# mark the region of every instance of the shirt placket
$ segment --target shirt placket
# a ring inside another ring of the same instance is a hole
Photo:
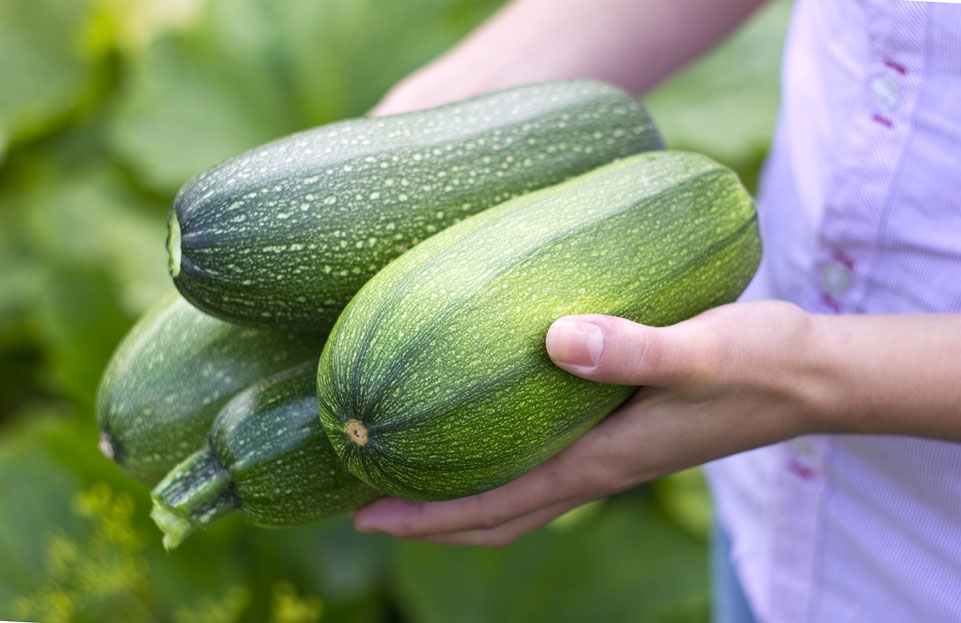
[[[928,10],[922,3],[874,3],[866,6],[869,43],[869,56],[862,86],[862,104],[843,125],[845,137],[837,171],[827,182],[824,214],[817,231],[817,242],[808,281],[808,308],[826,313],[857,313],[862,311],[865,297],[870,296],[871,273],[880,252],[886,213],[893,207],[889,204],[890,190],[897,176],[901,155],[910,136],[911,118],[921,88],[925,59]]]
[[[900,156],[909,137],[911,116],[922,84],[928,12],[922,3],[905,2],[897,3],[867,2],[865,7],[870,52],[862,85],[862,104],[846,123],[836,174],[828,181],[825,194],[826,200],[807,281],[806,309],[832,314],[858,313],[870,291],[870,278],[877,256],[892,181],[896,178]],[[773,479],[770,519],[770,621],[814,621],[816,605],[812,587],[817,585],[822,506],[829,501],[830,487],[824,477],[826,462],[830,459],[831,441],[829,436],[805,436],[779,446],[778,467]]]
[[[773,485],[775,499],[770,525],[772,532],[770,616],[770,621],[801,622],[810,620],[811,589],[817,554],[817,522],[811,519],[817,517],[825,493],[824,462],[827,446],[823,438],[805,435],[779,447],[781,468],[775,475]]]

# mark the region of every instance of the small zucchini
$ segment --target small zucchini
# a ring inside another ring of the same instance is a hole
[[[230,513],[239,513],[255,524],[265,526],[287,526],[305,523],[358,508],[381,495],[349,473],[334,453],[319,421],[316,398],[316,364],[314,360],[262,380],[236,395],[221,411],[212,425],[207,443],[174,468],[152,491],[154,507],[151,515],[163,534],[166,549],[175,549],[196,527],[204,527]]]
[[[298,334],[288,330],[269,330],[233,325],[205,314],[193,307],[174,291],[149,309],[126,335],[111,357],[98,389],[96,408],[100,437],[99,445],[103,454],[117,463],[127,475],[152,486],[170,469],[204,442],[211,423],[225,403],[236,393],[257,380],[317,356],[323,345],[323,336]]]

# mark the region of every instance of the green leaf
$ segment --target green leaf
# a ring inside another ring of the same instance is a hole
[[[400,543],[392,574],[403,609],[410,619],[427,623],[453,621],[464,623],[551,621],[556,623],[590,621],[669,621],[683,615],[687,621],[706,619],[707,588],[706,557],[703,544],[675,528],[644,499],[631,496],[607,502],[602,512],[588,524],[578,524],[565,531],[539,530],[503,549],[495,550],[412,543]]]
[[[655,498],[674,523],[696,537],[708,541],[713,513],[711,498],[703,472],[700,468],[691,468],[657,480],[653,483],[653,493]]]
[[[42,452],[37,433],[39,424],[48,425],[54,413],[36,412],[31,415],[35,421],[28,426],[4,426],[0,448],[0,561],[0,615],[11,615],[10,602],[14,595],[28,592],[37,585],[44,560],[43,542],[49,532],[59,525],[63,531],[75,531],[79,526],[70,509],[70,497],[79,485],[76,479],[64,470]]]
[[[42,132],[55,120],[75,106],[84,96],[94,78],[95,62],[83,48],[88,3],[82,0],[3,0],[0,4],[0,160],[8,142]]]
[[[773,131],[779,103],[779,82],[781,53],[792,5],[789,0],[778,0],[765,7],[745,26],[722,46],[677,75],[649,95],[645,101],[661,129],[668,147],[704,153],[737,169],[751,186],[758,166],[767,148]]]
[[[0,284],[9,284],[11,297],[0,307],[2,325],[21,332],[27,326],[45,350],[47,388],[66,394],[83,404],[91,404],[103,365],[134,316],[171,287],[166,272],[164,211],[167,203],[144,197],[127,187],[119,171],[93,157],[91,164],[78,164],[61,151],[49,151],[46,160],[25,159],[9,174],[0,192],[0,219],[18,233],[15,239],[0,240],[0,256],[16,257],[16,261],[0,266]],[[26,345],[11,338],[8,342],[23,351]],[[84,149],[81,154],[93,155],[92,150]]]
[[[189,178],[229,156],[296,129],[282,94],[255,59],[234,62],[210,40],[197,33],[161,37],[133,61],[130,80],[123,87],[115,114],[111,120],[110,138],[119,156],[131,164],[148,187],[170,195]]]
[[[130,59],[129,81],[122,86],[109,134],[116,153],[133,167],[145,185],[170,194],[194,175],[236,153],[298,130],[348,116],[363,115],[396,80],[445,49],[499,3],[492,0],[476,0],[466,3],[455,0],[411,0],[397,4],[368,0],[303,2],[299,0],[211,0],[195,23],[181,32],[170,32]]]

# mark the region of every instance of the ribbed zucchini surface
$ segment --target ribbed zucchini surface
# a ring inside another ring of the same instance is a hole
[[[203,313],[173,292],[148,310],[129,332],[114,352],[101,380],[97,398],[97,414],[101,450],[131,477],[151,485],[160,480],[168,470],[205,442],[212,421],[225,403],[236,393],[257,380],[317,356],[323,346],[323,336],[301,335],[288,330],[270,330],[232,325]]]
[[[269,143],[218,165],[186,184],[175,200],[169,219],[170,270],[178,290],[195,305],[224,319],[252,325],[281,325],[317,331],[328,330],[346,303],[374,273],[411,246],[459,220],[519,194],[559,182],[621,157],[663,146],[655,126],[640,102],[617,88],[597,82],[571,81],[523,86],[427,110],[376,118],[356,119],[330,124]]]
[[[755,272],[761,252],[752,200],[733,173],[702,155],[673,152],[652,152],[624,159],[558,185],[516,198],[468,219],[427,240],[386,267],[364,286],[340,317],[322,353],[318,373],[319,414],[335,450],[357,476],[384,492],[412,499],[447,499],[476,493],[507,482],[547,459],[624,401],[635,388],[596,383],[574,377],[551,364],[543,344],[548,327],[559,316],[581,313],[606,313],[653,325],[668,325],[736,298]]]
[[[230,400],[214,421],[205,447],[176,466],[153,491],[155,520],[164,532],[168,548],[174,547],[196,527],[202,527],[229,513],[238,512],[253,523],[266,526],[285,526],[301,524],[355,509],[381,495],[349,473],[334,453],[319,421],[316,397],[316,364],[314,360],[259,381]]]

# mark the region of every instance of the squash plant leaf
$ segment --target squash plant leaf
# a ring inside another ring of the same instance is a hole
[[[457,620],[462,623],[549,621],[557,623],[588,621],[657,621],[706,619],[707,591],[707,564],[702,543],[672,525],[645,497],[630,494],[610,501],[589,523],[578,524],[562,531],[541,529],[504,548],[496,550],[443,546],[409,542],[399,543],[392,579],[400,597],[402,611],[412,620],[428,623]]]
[[[91,88],[95,75],[95,60],[86,40],[87,2],[80,0],[4,0],[0,5],[0,155],[4,153],[7,143],[42,133],[79,103]]]
[[[195,22],[180,30],[167,32],[129,60],[129,78],[120,91],[110,133],[115,152],[133,167],[145,186],[171,194],[192,176],[243,150],[298,130],[348,116],[362,115],[397,80],[444,49],[499,3],[489,0],[471,3],[468,11],[457,0],[413,0],[401,3],[384,3],[371,0],[302,2],[298,0],[210,0]]]
[[[742,29],[716,50],[676,75],[653,92],[645,99],[670,148],[702,152],[737,170],[749,188],[753,188],[758,167],[767,149],[774,126],[779,102],[779,72],[781,53],[792,3],[786,0],[778,0],[760,10]]]

